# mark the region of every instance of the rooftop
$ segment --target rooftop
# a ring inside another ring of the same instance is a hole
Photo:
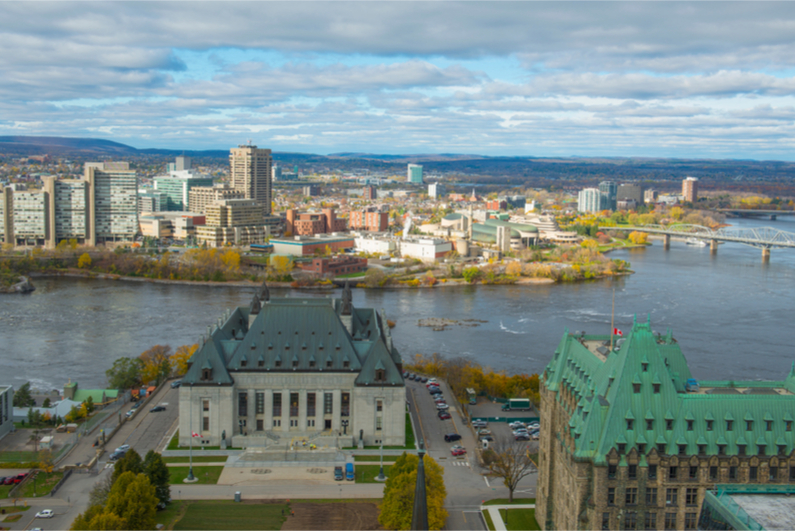
[[[795,486],[763,486],[741,485],[721,485],[714,491],[708,491],[704,502],[712,512],[712,516],[729,524],[731,529],[742,530],[791,530],[795,528]]]

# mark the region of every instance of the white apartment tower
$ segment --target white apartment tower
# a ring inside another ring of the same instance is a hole
[[[137,197],[138,181],[136,172],[129,169],[129,162],[110,162],[98,163],[90,162],[85,164],[85,179],[88,188],[89,230],[86,242],[91,247],[98,243],[122,241],[133,241],[138,231],[138,205]]]
[[[587,188],[580,191],[578,195],[578,211],[583,212],[598,212],[602,210],[602,194],[598,188]]]
[[[270,215],[272,198],[272,158],[270,149],[261,149],[251,145],[243,145],[230,150],[230,166],[231,180],[233,188],[244,193],[244,198],[257,200],[263,206],[263,215]]]

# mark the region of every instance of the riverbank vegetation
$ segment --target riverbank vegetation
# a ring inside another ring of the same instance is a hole
[[[106,371],[109,387],[116,389],[129,389],[153,382],[157,384],[172,376],[180,376],[187,372],[188,362],[193,354],[198,348],[198,344],[182,345],[173,353],[169,345],[155,345],[136,358],[130,357],[123,357],[115,360],[112,367]]]
[[[444,378],[458,399],[462,401],[468,400],[467,393],[468,388],[474,389],[477,394],[498,398],[528,398],[535,404],[539,404],[539,374],[515,374],[509,375],[504,371],[494,371],[468,359],[460,357],[447,359],[441,357],[437,352],[431,355],[416,354],[411,362],[404,365],[405,370],[435,377]]]

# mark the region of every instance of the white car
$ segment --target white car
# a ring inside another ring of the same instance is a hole
[[[534,422],[529,424],[526,426],[530,429],[540,428],[540,424],[538,422]]]
[[[445,403],[440,403],[436,405],[437,410],[445,410],[449,408],[449,406]]]
[[[117,448],[116,448],[114,452],[125,452],[130,449],[130,445],[126,444],[124,444]]]
[[[35,517],[38,518],[51,518],[55,516],[53,510],[46,509],[37,513],[36,513]]]
[[[517,421],[518,422],[513,422],[509,424],[509,427],[513,429],[520,428],[520,427],[524,428],[525,426],[525,424]]]

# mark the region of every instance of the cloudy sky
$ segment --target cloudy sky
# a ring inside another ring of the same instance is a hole
[[[566,156],[658,156],[795,160],[795,2],[619,2],[399,2],[192,2],[0,3],[0,135],[48,135],[105,138],[141,148],[222,149],[248,141],[276,150],[324,153],[359,151],[378,153],[475,153],[489,155]]]

